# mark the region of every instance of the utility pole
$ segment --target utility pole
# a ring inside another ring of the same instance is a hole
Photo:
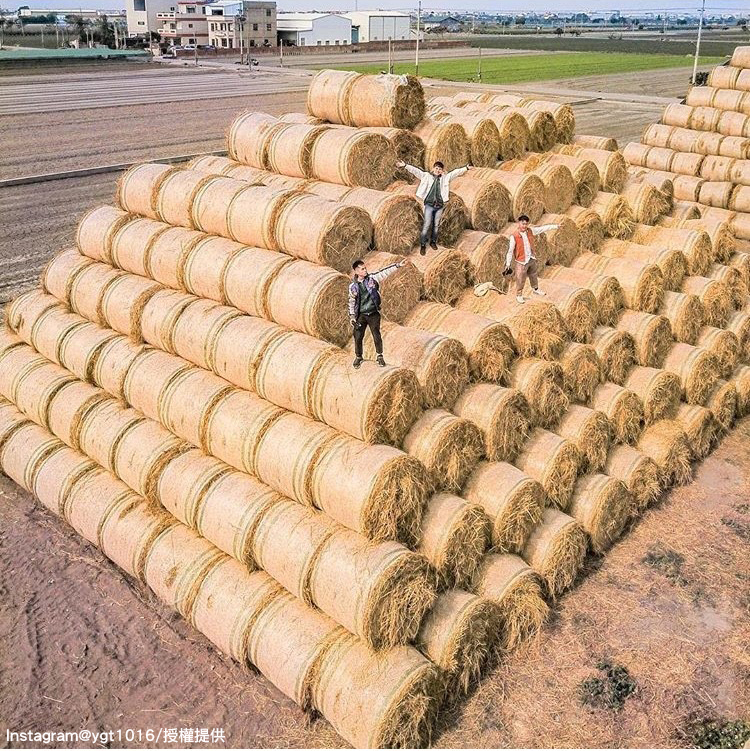
[[[695,85],[697,76],[697,70],[701,38],[705,9],[705,0],[702,0],[702,5],[699,19],[699,23],[697,36],[694,62],[692,80],[692,84]]]
[[[481,84],[482,78],[482,48],[481,46],[477,49],[479,50],[478,67],[478,80]]]
[[[392,52],[392,41],[390,36],[388,42],[388,73],[391,74],[393,73]]]
[[[422,1],[418,0],[417,24],[416,31],[415,61],[415,76],[418,77],[419,71],[419,58],[420,36],[421,12],[422,5]]]

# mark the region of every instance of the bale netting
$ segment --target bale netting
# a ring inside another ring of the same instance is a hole
[[[608,276],[614,276],[619,282],[622,290],[625,304],[631,309],[648,313],[656,313],[661,306],[664,294],[664,280],[662,272],[656,264],[623,258],[611,258],[593,253],[583,253],[572,261],[573,268],[588,270]]]
[[[367,131],[341,128],[330,128],[321,133],[313,142],[310,153],[309,172],[306,176],[325,181],[355,187],[364,187],[381,190],[391,183],[396,167],[396,153],[390,141],[380,134]]]
[[[564,212],[571,206],[575,199],[577,186],[570,169],[566,165],[543,162],[532,171],[542,180],[545,188],[544,199],[544,204],[546,212],[557,213]]]
[[[637,363],[645,367],[660,367],[663,361],[673,344],[671,328],[667,317],[630,310],[625,310],[621,315],[616,328],[620,331],[630,334],[635,342]]]
[[[471,176],[462,176],[452,181],[451,189],[462,201],[467,211],[466,220],[467,226],[479,231],[495,233],[505,226],[511,207],[511,198],[509,192],[502,183],[495,181],[488,181],[480,179],[474,179],[472,171]]]
[[[601,187],[601,177],[596,166],[592,161],[575,156],[553,153],[544,156],[545,162],[555,165],[565,166],[570,170],[574,183],[574,203],[581,207],[586,207],[590,206]]]
[[[427,559],[435,574],[437,586],[440,590],[468,586],[476,571],[488,546],[490,537],[489,520],[481,507],[450,493],[437,493],[428,500],[422,520],[421,535],[415,550]]]
[[[704,311],[704,324],[719,327],[725,326],[729,319],[732,307],[731,295],[726,284],[706,277],[694,276],[687,276],[683,282],[681,289],[682,293],[696,295],[702,304]]]
[[[576,401],[587,402],[602,379],[601,363],[595,349],[592,345],[571,342],[564,349],[560,357],[560,362],[563,373],[563,386],[565,390]]]
[[[511,366],[508,378],[509,385],[524,394],[529,405],[532,424],[547,427],[555,425],[568,407],[569,401],[564,389],[564,377],[561,365],[557,362],[528,358],[519,358]]]
[[[538,356],[547,359],[553,359],[561,353],[567,339],[567,333],[565,323],[556,307],[548,303],[529,302],[522,306],[508,296],[489,291],[486,295],[479,297],[471,290],[466,290],[455,303],[456,307],[504,323],[512,333],[518,355],[530,357]]]
[[[564,213],[545,213],[540,220],[540,224],[554,224],[558,227],[545,233],[548,247],[547,263],[568,266],[572,260],[580,251],[580,232],[575,222]]]
[[[439,247],[438,250],[421,255],[418,250],[413,251],[408,257],[413,266],[422,274],[422,297],[431,301],[450,305],[454,303],[470,283],[472,272],[470,261],[464,253],[449,248]]]
[[[446,172],[470,164],[470,145],[462,126],[452,122],[438,122],[427,118],[414,127],[414,134],[421,139],[425,147],[423,164],[425,169],[430,170],[435,162],[438,161],[443,162]]]
[[[506,378],[510,364],[515,356],[514,342],[509,330],[505,325],[472,313],[455,309],[439,303],[420,302],[413,308],[404,321],[406,325],[458,340],[462,343],[469,356],[470,375],[473,380],[494,383],[502,382]]]
[[[490,282],[495,286],[502,287],[504,283],[503,273],[505,262],[505,253],[507,249],[507,245],[501,237],[494,233],[472,230],[465,230],[459,237],[454,248],[469,257],[472,269],[471,283]],[[505,218],[503,218],[503,227],[505,224]]]
[[[549,266],[545,269],[544,282],[546,291],[548,279],[562,283],[572,287],[585,288],[591,291],[595,298],[598,324],[611,326],[615,325],[625,304],[623,290],[616,276],[599,273],[585,269],[573,268],[566,266]]]
[[[544,280],[543,290],[548,300],[558,308],[573,339],[579,342],[587,342],[597,323],[598,313],[596,299],[592,291],[588,289],[567,284],[561,281]]]
[[[737,365],[740,355],[741,348],[739,339],[733,331],[707,326],[702,328],[695,342],[696,347],[707,349],[714,357],[717,363],[720,376],[724,378],[729,378]]]
[[[481,566],[474,579],[473,589],[481,596],[494,601],[499,608],[501,624],[497,638],[497,647],[503,652],[507,653],[528,642],[537,635],[548,615],[549,609],[544,600],[539,576],[519,555],[507,554],[488,554],[482,561]]]
[[[604,240],[599,252],[602,255],[609,258],[622,258],[646,264],[655,263],[662,272],[664,286],[668,289],[675,290],[679,288],[688,272],[688,262],[686,256],[679,250],[655,248],[628,241],[615,239]]]
[[[76,232],[76,246],[81,253],[95,260],[112,263],[111,250],[112,239],[118,230],[133,220],[131,215],[113,206],[101,206],[87,212],[79,222]]]
[[[525,99],[521,104],[521,108],[528,110],[549,112],[553,117],[557,133],[557,140],[562,143],[570,143],[575,132],[575,117],[573,109],[569,104],[557,103],[531,99]]]
[[[619,195],[599,191],[589,207],[598,213],[604,226],[606,235],[622,239],[626,239],[632,235],[637,221],[630,206],[625,198]]]
[[[608,418],[604,413],[579,405],[571,405],[554,431],[559,435],[575,444],[579,451],[581,459],[580,472],[601,471],[606,459],[609,448],[610,436],[610,427]]]
[[[499,182],[505,187],[511,197],[511,203],[508,217],[509,221],[514,221],[522,214],[528,215],[532,223],[537,223],[544,212],[545,188],[544,184],[538,176],[532,173],[521,174],[486,168],[480,168],[472,171],[472,177],[476,179]]]
[[[648,425],[657,421],[674,415],[679,404],[682,391],[679,376],[669,371],[640,366],[634,366],[624,383],[624,387],[637,394],[643,403],[645,423]]]
[[[717,435],[717,424],[710,409],[697,405],[681,404],[674,418],[685,432],[691,447],[693,456],[697,460],[705,458],[711,451],[716,441]]]
[[[554,599],[561,594],[572,585],[584,561],[588,545],[588,539],[585,531],[577,520],[554,508],[548,508],[544,510],[542,522],[533,529],[522,553],[522,557],[541,577],[548,595]]]
[[[440,594],[431,610],[426,614],[415,643],[428,658],[442,670],[446,694],[453,696],[458,692],[466,694],[480,678],[494,650],[494,643],[500,624],[498,608],[492,600],[476,596],[458,588]]]
[[[711,411],[719,431],[723,434],[729,431],[733,425],[740,406],[740,396],[738,388],[735,382],[731,381],[719,380],[707,399],[706,404],[707,408]]]
[[[697,296],[690,294],[668,291],[665,295],[659,314],[669,320],[672,332],[676,341],[694,345],[703,325],[704,314],[703,307]]]
[[[442,409],[429,409],[416,421],[404,439],[403,446],[405,451],[422,462],[430,475],[434,489],[458,492],[469,474],[484,453],[482,435],[478,427],[468,420],[462,419]]]
[[[644,420],[644,409],[642,401],[633,391],[616,384],[607,382],[600,385],[593,394],[589,406],[593,409],[603,412],[609,420],[613,442],[624,443],[632,443],[640,433]]]
[[[575,222],[580,234],[580,252],[596,252],[603,241],[607,233],[602,219],[597,211],[591,208],[573,205],[564,213]]]
[[[616,445],[611,447],[603,470],[606,474],[623,482],[629,491],[633,501],[632,516],[640,516],[659,496],[661,489],[661,472],[653,460],[645,454],[630,446],[624,445]]]
[[[597,473],[581,477],[576,484],[569,510],[571,515],[579,522],[588,535],[593,553],[603,554],[623,532],[626,523],[631,516],[633,508],[633,499],[626,486],[619,480],[604,474]]]
[[[692,453],[689,441],[683,429],[676,420],[662,420],[644,429],[636,445],[637,449],[651,458],[659,468],[661,485],[665,488],[675,485],[688,483],[692,475],[691,461]]]
[[[596,327],[592,333],[591,344],[595,349],[599,358],[603,380],[622,385],[627,374],[636,361],[636,347],[634,339],[629,333],[605,326]]]
[[[463,491],[463,495],[467,501],[481,507],[490,521],[490,542],[493,551],[502,553],[519,552],[525,544],[531,529],[541,520],[544,503],[544,492],[540,483],[512,465],[504,462],[482,462],[470,476]]]
[[[549,431],[536,427],[531,433],[528,440],[514,462],[517,467],[540,483],[550,504],[560,508],[566,508],[570,500],[581,463],[580,453],[575,444]]]

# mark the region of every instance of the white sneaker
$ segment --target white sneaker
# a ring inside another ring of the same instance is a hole
[[[516,298],[517,302],[521,304],[525,303],[525,300],[523,296],[522,295],[518,295]]]
[[[541,296],[545,296],[546,294],[544,291],[538,288],[533,290],[533,294],[535,294]]]

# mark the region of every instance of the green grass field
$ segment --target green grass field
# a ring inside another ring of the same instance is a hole
[[[692,65],[691,59],[681,55],[670,55],[584,52],[579,53],[514,55],[489,57],[482,57],[482,82],[490,84],[517,83],[569,78],[580,76],[637,72],[661,68],[688,67]],[[426,61],[420,63],[419,72],[423,76],[453,81],[477,81],[478,57]],[[333,66],[341,69],[376,74],[384,68],[382,63],[360,66]],[[398,74],[414,73],[414,63],[396,62],[393,71]],[[700,57],[701,64],[709,65],[721,62],[723,58],[713,57]]]

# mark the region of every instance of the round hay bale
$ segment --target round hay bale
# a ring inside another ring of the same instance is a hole
[[[600,191],[593,200],[590,207],[599,214],[605,229],[605,233],[609,236],[619,238],[626,238],[631,236],[637,221],[629,204],[623,196]]]
[[[333,123],[351,124],[350,106],[351,102],[351,90],[355,81],[360,78],[361,74],[351,72],[328,70],[321,70],[312,78],[307,96],[307,111],[310,116]]]
[[[701,165],[700,176],[705,180],[713,182],[732,182],[732,167],[736,164],[736,160],[728,157],[718,156],[705,156]]]
[[[592,161],[598,169],[602,183],[602,189],[614,194],[618,193],[622,190],[627,178],[627,163],[621,152],[597,149],[583,148],[576,146],[561,146],[557,148],[560,153],[576,156]]]
[[[87,414],[98,404],[109,398],[102,390],[81,381],[75,380],[65,385],[55,393],[49,403],[46,416],[49,430],[69,446],[77,450],[79,446],[78,436],[81,424]]]
[[[220,174],[228,177],[234,168],[242,166],[234,160],[228,157],[212,155],[207,155],[194,158],[187,163],[188,169],[209,174]],[[249,168],[258,174],[263,171],[254,168]],[[278,119],[288,122],[289,121],[283,118]]]
[[[635,440],[640,432],[644,419],[644,407],[640,398],[633,392],[628,389],[613,383],[603,383],[597,388],[592,397],[589,406],[595,410],[603,412],[609,420],[613,441],[621,443],[629,443]]]
[[[481,507],[449,493],[439,493],[432,496],[428,502],[422,520],[422,531],[416,551],[427,558],[436,575],[439,590],[468,585],[481,562],[489,541],[490,534],[488,518]]]
[[[146,277],[154,278],[149,263],[152,248],[160,237],[165,234],[171,237],[185,238],[185,247],[204,236],[200,233],[183,228],[170,228],[164,223],[141,217],[137,217],[123,225],[113,236],[110,243],[111,264],[116,267]],[[176,281],[176,270],[167,281]],[[163,244],[159,248],[165,248]]]
[[[471,164],[478,167],[494,167],[497,162],[500,149],[500,138],[498,129],[493,120],[482,116],[452,116],[450,122],[459,124],[463,128],[469,144]]]
[[[507,160],[520,158],[528,147],[531,137],[529,126],[525,118],[520,113],[508,108],[500,111],[490,111],[483,114],[494,122],[499,131],[499,159]]]
[[[261,185],[247,186],[236,194],[232,202],[214,207],[218,220],[226,225],[226,235],[231,239],[247,245],[275,250],[280,249],[281,242],[277,234],[280,213],[283,206],[293,198],[298,198],[302,195],[296,191]],[[316,258],[314,250],[319,243],[309,243],[312,247],[304,251]],[[324,201],[311,196],[306,197],[311,200]],[[311,228],[314,233],[317,228],[314,223]],[[290,254],[295,255],[295,250],[288,250]],[[323,206],[317,207],[322,213]],[[220,217],[223,210],[223,219]]]
[[[704,311],[704,321],[706,325],[721,327],[725,326],[729,319],[732,306],[731,296],[726,284],[709,278],[697,276],[687,276],[682,284],[681,291],[686,294],[696,295],[702,304]]]
[[[109,283],[105,289],[101,299],[101,315],[104,323],[112,329],[128,336],[136,342],[141,341],[141,322],[144,308],[153,295],[163,288],[159,284],[135,275],[122,274]]]
[[[484,453],[482,435],[478,427],[467,420],[461,419],[444,410],[436,409],[429,409],[416,421],[404,439],[403,446],[405,451],[422,462],[430,474],[434,489],[458,492],[469,474]]]
[[[547,297],[559,310],[573,339],[580,342],[587,342],[597,322],[598,315],[596,299],[592,291],[588,289],[574,286],[559,281],[545,280],[542,288]]]
[[[537,111],[543,111],[552,114],[556,129],[557,140],[562,143],[571,143],[575,130],[575,117],[573,109],[569,104],[557,103],[530,99],[525,99],[521,105],[522,109]]]
[[[710,119],[711,128],[700,128],[707,130],[714,131],[730,137],[747,138],[750,134],[750,117],[740,112],[722,111],[712,108]],[[696,108],[696,110],[703,109],[707,110],[710,108]]]
[[[734,252],[728,260],[728,265],[736,269],[740,272],[740,276],[745,285],[746,288],[750,288],[750,253],[746,252]]]
[[[540,576],[544,583],[547,594],[554,599],[561,594],[572,585],[583,563],[588,545],[588,539],[585,531],[578,521],[554,508],[548,508],[544,510],[542,522],[533,529],[522,553],[523,557]]]
[[[601,364],[595,348],[588,344],[570,343],[565,348],[560,357],[560,362],[563,372],[563,382],[565,390],[576,400],[584,402],[589,400],[593,392],[602,379],[602,373]]]
[[[399,323],[404,322],[408,314],[417,304],[420,297],[422,285],[422,274],[413,264],[408,263],[380,282],[381,306],[381,313],[384,319]],[[398,256],[377,251],[373,251],[363,257],[369,269],[378,270],[403,260]]]
[[[717,426],[711,410],[701,406],[681,404],[676,414],[675,419],[684,430],[692,450],[693,457],[697,460],[705,458],[711,451],[716,440]]]
[[[704,182],[701,187],[699,195],[699,202],[704,205],[728,209],[730,208],[730,202],[734,186],[731,182]]]
[[[97,336],[97,331],[93,328],[84,330],[82,327],[80,340],[71,338],[66,344],[67,353],[63,361],[64,365],[68,358],[82,361],[89,360],[92,381],[114,396],[124,399],[125,379],[133,363],[147,348],[143,345],[135,344],[125,336],[105,337]]]
[[[676,200],[695,201],[699,199],[700,193],[705,183],[702,178],[683,175],[676,175],[672,181],[672,194],[673,192],[672,205]],[[664,208],[668,209],[665,214],[671,213],[671,209],[665,200]]]
[[[574,202],[580,207],[586,207],[590,206],[601,187],[601,177],[595,164],[591,160],[569,155],[552,153],[545,156],[545,161],[554,165],[565,166],[570,170],[574,183]]]
[[[743,361],[750,359],[750,313],[743,310],[737,312],[732,315],[727,324],[727,330],[735,334],[739,343],[739,351],[738,358]]]
[[[5,418],[7,426],[4,430],[5,435],[2,447],[1,461],[3,472],[22,488],[29,491],[33,488],[39,469],[47,459],[62,447],[61,442],[39,426],[26,421],[22,423],[20,415],[16,414]]]
[[[741,68],[726,66],[719,66],[714,68],[709,72],[707,83],[711,87],[731,89],[735,87]]]
[[[451,189],[462,201],[467,211],[466,224],[471,228],[485,232],[495,233],[505,226],[511,207],[511,198],[507,189],[500,182],[474,179],[472,173],[459,177],[451,182]]]
[[[544,489],[546,497],[551,505],[561,508],[566,508],[570,500],[581,461],[580,452],[572,442],[541,428],[535,428],[514,463],[520,469],[538,481]]]
[[[284,201],[277,214],[272,220],[274,236],[280,249],[293,256],[321,265],[330,266],[339,271],[348,273],[354,260],[363,256],[372,241],[373,231],[372,223],[367,213],[358,207],[341,205],[308,194],[295,194]]]
[[[721,434],[728,432],[733,425],[737,413],[739,397],[736,385],[730,381],[719,380],[706,400],[706,406],[711,412],[717,426]]]
[[[301,124],[286,124],[281,127],[274,129],[268,139],[266,146],[266,163],[269,170],[276,173],[293,177],[306,178],[312,177],[312,150],[317,139],[327,130],[329,126]]]
[[[540,224],[554,224],[558,227],[545,233],[548,247],[547,263],[567,266],[580,251],[580,232],[575,222],[565,214],[545,213],[540,220]]]
[[[579,134],[574,134],[572,138],[572,144],[587,148],[592,148],[611,151],[617,151],[618,147],[617,140],[611,137]]]
[[[420,138],[409,130],[400,128],[376,127],[368,127],[366,130],[383,136],[388,139],[395,151],[397,159],[411,165],[418,166],[424,164],[424,145]],[[395,180],[405,180],[412,183],[415,177],[402,168],[396,170],[393,176]]]
[[[466,694],[480,678],[494,649],[494,643],[499,625],[499,610],[493,601],[457,589],[442,593],[425,617],[416,640],[417,647],[443,671],[446,688],[446,692]]]
[[[596,252],[606,235],[606,230],[603,222],[598,212],[594,209],[574,205],[569,208],[565,214],[575,222],[580,234],[580,252]]]
[[[537,111],[514,107],[510,110],[520,113],[525,119],[529,128],[529,135],[528,146],[531,151],[544,152],[551,149],[558,137],[557,129],[553,115],[545,111]]]
[[[702,165],[707,158],[706,155],[675,152],[671,164],[671,171],[684,176],[703,177],[702,172]]]
[[[96,463],[71,449],[64,446],[49,454],[38,464],[34,474],[31,491],[41,504],[58,516],[62,516],[65,499],[69,496],[72,487],[88,473],[96,471]],[[22,424],[18,421],[16,428]],[[2,458],[0,454],[0,463]]]
[[[15,403],[16,394],[19,378],[39,367],[49,364],[46,358],[36,353],[29,347],[17,341],[12,335],[8,337],[11,341],[2,352],[3,370],[0,374],[0,395]]]
[[[715,261],[722,263],[726,262],[735,251],[735,234],[740,215],[736,215],[731,223],[723,219],[714,220],[709,217],[686,219],[680,223],[683,228],[706,232],[711,240],[712,253],[707,255],[708,263]]]
[[[366,187],[378,190],[384,189],[392,180],[396,167],[396,155],[393,146],[384,136],[372,132],[341,128],[330,128],[325,130],[316,137],[311,147],[308,177],[342,185]]]
[[[645,424],[648,425],[662,419],[674,416],[680,401],[682,391],[679,376],[669,371],[640,366],[634,366],[624,383],[624,387],[637,394],[643,403]]]
[[[737,417],[744,417],[750,410],[750,366],[744,365],[739,365],[735,370],[730,381],[735,386],[737,397]]]
[[[606,461],[609,448],[610,436],[610,426],[608,418],[604,413],[579,405],[571,405],[562,418],[555,432],[562,437],[572,442],[578,448],[581,459],[581,472],[592,472],[601,471]]]
[[[540,178],[545,186],[544,201],[545,211],[552,213],[558,213],[566,211],[573,203],[576,196],[577,186],[570,169],[563,164],[543,163],[532,172]]]
[[[611,447],[603,470],[606,474],[623,482],[630,493],[633,500],[633,506],[631,510],[632,516],[640,516],[646,508],[655,501],[661,491],[660,471],[654,461],[643,453],[630,446],[624,445],[617,445]]]
[[[748,297],[748,288],[739,269],[732,266],[717,263],[713,263],[706,275],[707,278],[715,279],[725,285],[729,293],[732,305],[736,309],[742,308],[746,302]]]
[[[137,425],[146,421],[142,414],[133,409],[124,407],[121,403],[113,399],[108,399],[98,403],[84,415],[78,429],[78,443],[81,452],[88,456],[110,472],[114,472],[117,444],[125,435]]]
[[[369,126],[411,129],[424,118],[425,106],[424,92],[418,78],[410,75],[381,75],[364,75],[356,77],[348,89],[348,109],[349,121],[344,123],[361,127]],[[320,74],[332,71],[323,71],[314,77],[308,96],[308,102],[312,102],[314,94],[312,87]]]
[[[175,355],[174,334],[176,323],[186,308],[196,302],[196,298],[177,291],[169,290],[161,290],[151,298],[144,308],[141,320],[141,335],[148,344]]]
[[[93,259],[84,256],[73,247],[62,251],[53,257],[43,270],[40,280],[40,285],[43,290],[64,302],[69,302],[71,289],[77,276],[94,263]]]
[[[558,363],[538,359],[520,358],[515,361],[509,371],[508,382],[510,386],[520,391],[526,398],[530,407],[531,424],[548,427],[557,423],[569,404],[568,398],[563,388],[564,384],[562,366]]]
[[[504,254],[507,248],[505,243],[497,234],[473,230],[465,230],[459,237],[455,246],[456,250],[465,254],[469,259],[473,270],[471,282],[475,284],[482,282],[490,282],[494,285],[499,287],[503,285]],[[503,217],[503,227],[506,221]]]
[[[242,191],[247,189],[246,183],[229,178],[208,175],[181,168],[175,167],[163,176],[154,189],[153,204],[155,218],[167,224],[217,233],[227,234],[227,220],[225,208]]]
[[[702,304],[696,295],[667,291],[665,295],[659,314],[669,320],[672,332],[676,341],[691,344],[695,344],[703,324],[704,313]]]
[[[105,325],[106,321],[104,317],[103,304],[108,287],[125,273],[104,264],[95,263],[76,274],[70,289],[69,305],[73,312],[99,325]]]
[[[643,167],[668,171],[670,168],[670,164],[675,152],[670,149],[655,147],[641,143],[629,142],[622,151],[623,157],[628,164]]]
[[[490,384],[475,384],[465,389],[451,409],[457,416],[472,422],[482,431],[485,453],[491,461],[510,461],[515,457],[528,436],[531,414],[528,403],[520,391]]]
[[[424,119],[414,127],[414,133],[424,144],[425,149],[423,167],[429,171],[437,160],[444,164],[445,170],[449,171],[467,165],[470,161],[470,145],[461,125],[451,122],[438,122],[428,119]]]
[[[9,302],[5,310],[5,321],[7,328],[16,333],[21,339],[33,345],[34,331],[48,314],[56,317],[67,316],[65,309],[56,298],[45,293],[40,289],[33,289],[20,295]],[[5,331],[6,344],[10,346],[12,341],[11,332]]]
[[[519,552],[525,544],[531,529],[541,520],[544,503],[544,492],[540,483],[512,465],[504,462],[482,462],[469,478],[463,492],[468,501],[481,507],[490,521],[492,551],[505,553],[510,552]]]
[[[112,238],[119,230],[134,219],[131,215],[113,206],[103,206],[88,211],[79,222],[76,232],[76,246],[81,253],[95,260],[112,264],[111,249]]]
[[[274,133],[284,127],[283,123],[273,116],[260,112],[251,111],[241,114],[232,122],[227,137],[227,147],[229,157],[237,161],[252,167],[267,169],[267,152],[270,139]]]
[[[634,501],[627,487],[619,480],[603,474],[592,474],[581,478],[576,484],[570,507],[570,512],[588,534],[593,552],[597,554],[603,554],[623,532],[626,523],[631,516]]]
[[[12,357],[4,358],[3,362],[13,379],[13,386],[7,393],[21,412],[43,428],[49,428],[50,411],[52,402],[57,394],[66,386],[76,381],[75,377],[62,368],[42,358],[37,360],[32,349],[25,347],[33,361],[29,364],[14,362]]]
[[[660,472],[662,488],[666,488],[672,485],[685,484],[690,481],[692,474],[691,461],[692,453],[689,441],[684,431],[676,420],[662,420],[644,429],[637,443],[638,450],[650,457],[656,464]]]
[[[708,269],[713,254],[710,236],[707,233],[688,229],[660,227],[653,227],[646,225],[638,225],[632,238],[633,242],[644,245],[682,251],[687,258],[689,273],[703,276]]]
[[[655,263],[661,270],[665,287],[672,290],[678,290],[688,272],[688,260],[681,250],[664,249],[641,245],[635,242],[613,239],[608,239],[603,242],[599,250],[600,254],[609,258],[623,258],[646,264]]]
[[[147,276],[164,285],[176,289],[182,289],[184,280],[183,275],[184,264],[191,249],[206,236],[202,233],[178,227],[168,227],[160,231],[149,232],[147,239],[142,242],[140,237],[134,237],[129,231],[131,226],[121,231],[113,241],[113,258],[118,266],[137,273],[136,267],[142,264]]]
[[[739,360],[741,348],[739,339],[733,331],[707,326],[702,328],[695,342],[696,347],[704,348],[712,354],[718,364],[719,375],[724,378],[729,378],[734,370]]]
[[[469,284],[471,279],[472,269],[469,259],[461,252],[448,248],[439,247],[437,252],[432,252],[422,255],[417,251],[412,252],[409,257],[411,264],[422,274],[422,297],[432,301],[448,304],[453,304]]]
[[[591,343],[599,358],[603,380],[607,380],[622,385],[631,366],[635,364],[636,358],[636,347],[634,339],[629,333],[605,326],[601,326],[596,328],[592,334]]]
[[[520,174],[485,168],[472,170],[472,178],[501,183],[509,193],[511,202],[508,220],[513,221],[522,214],[529,215],[531,223],[537,223],[544,213],[545,187],[541,179],[534,173]]]
[[[132,167],[124,173],[117,183],[116,199],[121,209],[131,214],[136,214],[153,219],[159,219],[154,206],[158,190],[163,180],[175,169],[168,164],[146,163]]]
[[[636,345],[637,362],[644,367],[660,367],[663,361],[673,344],[672,334],[668,319],[664,316],[656,315],[629,310],[624,310],[618,322],[617,329],[631,335]]]
[[[485,556],[481,566],[474,579],[474,588],[477,593],[495,602],[499,609],[502,620],[497,646],[502,651],[509,652],[529,641],[537,634],[548,615],[549,610],[544,600],[539,576],[519,556],[511,554],[491,554]]]
[[[616,323],[625,304],[623,291],[616,277],[578,268],[571,268],[564,266],[548,266],[545,270],[545,291],[547,281],[551,280],[571,286],[590,290],[595,297],[598,323],[610,326]]]

